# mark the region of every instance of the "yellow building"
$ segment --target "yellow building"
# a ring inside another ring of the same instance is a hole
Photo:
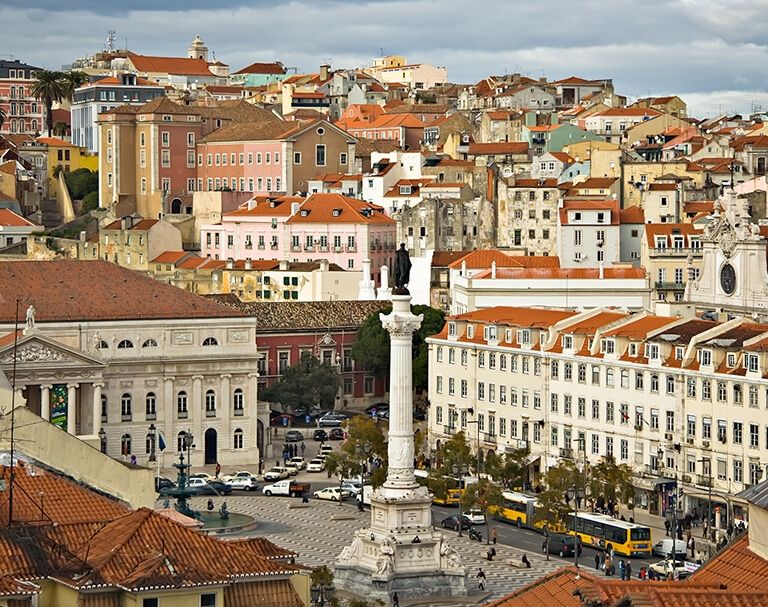
[[[685,291],[685,286],[689,278],[689,260],[691,261],[690,269],[696,276],[700,270],[702,262],[701,236],[703,232],[690,223],[654,223],[645,225],[642,240],[641,265],[646,268],[653,290],[653,300],[658,301],[682,301]]]
[[[565,146],[563,150],[578,162],[590,161],[590,177],[597,177],[601,178],[606,177],[618,178],[621,174],[621,166],[620,166],[622,151],[618,145],[612,143],[601,141],[583,141]]]
[[[39,137],[36,141],[38,145],[47,147],[48,192],[51,197],[57,196],[59,192],[59,183],[56,177],[61,170],[66,174],[81,168],[86,168],[93,171],[98,171],[98,156],[90,153],[86,150],[60,138],[52,137]]]
[[[689,185],[693,187],[702,187],[703,174],[700,170],[694,171],[689,170],[689,162],[684,160],[666,162],[624,161],[623,203],[621,207],[641,206],[644,198],[644,192],[650,183],[656,181],[663,176],[690,177]]]

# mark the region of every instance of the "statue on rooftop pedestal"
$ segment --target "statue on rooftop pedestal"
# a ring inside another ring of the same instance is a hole
[[[395,287],[394,294],[409,294],[407,287],[410,277],[410,272],[412,265],[410,261],[409,255],[404,243],[401,243],[399,248],[396,253],[394,272],[394,277]]]

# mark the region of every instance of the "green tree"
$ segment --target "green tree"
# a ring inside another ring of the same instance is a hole
[[[535,511],[535,520],[544,524],[545,529],[546,553],[546,559],[549,560],[549,547],[550,531],[558,531],[562,529],[565,520],[570,508],[564,501],[562,492],[547,488],[537,496],[537,505]]]
[[[53,127],[52,108],[53,104],[62,100],[65,95],[65,89],[62,79],[62,73],[58,71],[42,70],[35,72],[34,79],[31,90],[32,95],[42,102],[46,108],[46,119],[48,130],[48,136],[51,136]]]
[[[68,189],[73,200],[82,200],[88,194],[92,192],[98,192],[99,186],[99,182],[98,172],[90,170],[86,168],[81,168],[73,171],[66,175],[65,179]]]
[[[390,353],[390,340],[387,331],[383,328],[379,316],[379,311],[370,315],[364,322],[358,330],[355,343],[352,349],[352,356],[356,363],[372,374],[383,378],[389,372]],[[426,342],[426,338],[439,332],[443,327],[445,320],[443,312],[425,305],[418,305],[412,307],[412,312],[416,315],[423,314],[424,318],[418,331],[413,334],[413,385],[415,390],[420,391],[426,389],[428,382],[428,346]],[[388,315],[391,311],[391,307],[380,312]]]
[[[478,509],[482,511],[487,521],[489,520],[489,512],[494,512],[503,505],[504,501],[502,493],[502,488],[494,482],[486,478],[482,478],[475,482],[468,484],[463,494],[461,502],[462,510],[467,511],[471,509]],[[487,537],[487,543],[491,538]]]
[[[318,405],[329,410],[333,405],[338,392],[340,380],[337,369],[304,351],[297,364],[287,368],[276,383],[262,391],[262,397],[268,401],[281,403],[293,411],[303,407],[307,408]]]
[[[381,462],[380,466],[371,470],[370,482],[375,487],[381,486],[386,479],[388,455],[387,450],[387,442],[380,425],[375,420],[361,415],[350,418],[346,425],[347,439],[342,443],[339,453],[343,453],[347,461],[356,461],[359,466],[365,458],[371,457],[378,458]],[[357,468],[357,475],[361,470]]]
[[[526,459],[529,453],[528,448],[521,448],[511,452],[499,455],[490,452],[486,458],[484,469],[487,474],[496,482],[500,484],[506,489],[513,489],[522,486],[524,473],[526,465]]]
[[[98,191],[92,191],[85,195],[82,200],[81,209],[82,213],[87,213],[98,208],[99,206],[99,196]]]
[[[631,467],[626,464],[617,464],[613,456],[605,456],[601,462],[590,467],[590,476],[588,485],[591,496],[596,497],[603,497],[606,502],[621,503],[629,505],[634,502],[633,472]]]
[[[90,81],[88,75],[81,71],[71,70],[62,73],[60,78],[62,89],[63,99],[72,100],[75,90]]]
[[[0,129],[1,129],[5,122],[7,118],[7,114],[4,108],[0,107]]]
[[[463,431],[457,433],[441,445],[435,456],[434,464],[427,477],[426,484],[431,493],[438,499],[445,499],[452,484],[450,479],[463,475],[464,470],[473,470],[476,463],[476,457],[472,452],[466,436]]]

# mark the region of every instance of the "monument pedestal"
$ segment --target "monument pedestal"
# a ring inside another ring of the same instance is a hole
[[[413,415],[412,398],[412,334],[420,325],[421,319],[410,312],[410,294],[397,294],[392,297],[393,309],[390,315],[381,315],[382,324],[391,334],[390,389],[390,424],[388,436],[388,474],[385,484],[374,491],[371,497],[371,522],[369,527],[357,530],[350,545],[344,548],[337,560],[335,570],[335,582],[340,588],[359,595],[389,602],[393,592],[401,598],[432,596],[466,596],[467,573],[456,550],[451,548],[443,535],[433,529],[431,517],[431,498],[427,489],[419,485],[414,475]]]

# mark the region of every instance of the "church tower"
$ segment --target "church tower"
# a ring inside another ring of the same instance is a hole
[[[208,48],[198,34],[193,41],[188,49],[188,58],[198,59],[202,59],[208,63],[208,54],[209,50]]]

